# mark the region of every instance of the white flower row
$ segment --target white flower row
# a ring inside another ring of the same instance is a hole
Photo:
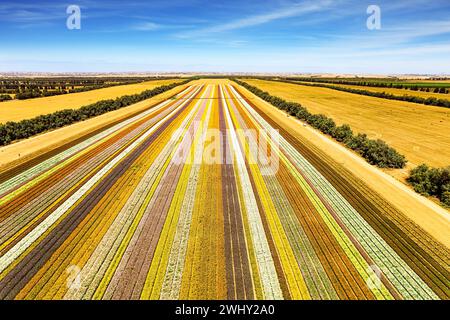
[[[265,299],[283,299],[283,296],[272,257],[271,253],[265,233],[260,214],[247,170],[245,165],[245,161],[241,151],[235,130],[227,107],[224,107],[226,121],[228,125],[232,151],[236,159],[236,163],[242,188],[244,200],[243,200],[248,216],[252,240],[258,266],[260,272],[261,282]],[[222,102],[224,106],[228,105],[226,100],[222,91]]]
[[[146,172],[129,198],[118,214],[116,218],[86,263],[82,268],[80,273],[81,283],[80,288],[76,290],[71,290],[66,293],[63,299],[91,299],[102,280],[113,259],[116,257],[120,246],[125,244],[124,239],[132,224],[136,222],[138,212],[140,211],[156,179],[168,158],[173,151],[176,139],[169,142],[159,154]],[[192,97],[199,91],[195,90]],[[188,99],[183,105],[191,100]]]
[[[201,165],[194,161],[191,166],[187,183],[187,188],[185,193],[178,223],[173,243],[171,249],[166,273],[164,279],[160,295],[160,299],[178,299],[180,291],[185,259],[190,231],[195,196],[198,183],[198,179]],[[201,157],[206,137],[206,129],[196,134],[201,136],[197,139],[197,143],[194,147],[194,157],[197,158]],[[206,116],[204,122],[206,126],[209,122],[211,111],[212,99],[210,99]]]
[[[310,294],[313,299],[337,299],[338,297],[309,239],[296,217],[296,215],[279,182],[274,175],[262,175],[268,188],[280,219],[290,244],[295,254],[296,259],[308,288]],[[242,127],[246,126],[245,122],[239,115],[237,111],[234,112],[239,119]],[[267,138],[269,141],[270,137],[259,136],[260,139]],[[265,154],[259,154],[259,157],[263,157]],[[256,137],[250,137],[251,140]],[[266,163],[263,158],[262,162]]]

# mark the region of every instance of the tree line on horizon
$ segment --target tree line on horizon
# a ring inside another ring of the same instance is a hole
[[[26,78],[0,79],[0,102],[3,101],[14,99],[22,100],[35,98],[52,96],[89,91],[121,85],[134,84],[146,81],[161,79],[161,77],[145,77],[119,78],[115,77],[109,78],[89,78],[70,77],[66,78],[42,78],[32,79]],[[14,98],[10,97],[11,94],[14,94]],[[11,99],[6,98],[8,95]]]
[[[416,91],[432,92],[435,93],[448,94],[449,92],[450,84],[447,86],[440,84],[435,84],[431,83],[427,84],[420,84],[404,82],[396,81],[380,80],[374,81],[370,81],[342,79],[325,79],[313,78],[291,77],[281,78],[283,79],[293,81],[311,82],[320,83],[337,84],[357,86],[363,86],[385,88],[406,89]]]

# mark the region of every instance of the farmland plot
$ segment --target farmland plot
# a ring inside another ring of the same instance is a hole
[[[450,162],[450,153],[440,151],[450,149],[450,109],[446,108],[423,105],[409,102],[384,99],[348,93],[326,88],[312,87],[280,82],[251,79],[245,79],[245,82],[286,100],[300,103],[312,113],[317,114],[323,114],[333,119],[337,125],[349,124],[354,131],[360,133],[366,133],[370,139],[382,139],[406,157],[410,165],[418,165],[422,163],[437,167],[446,167]],[[369,86],[367,90],[373,90]]]
[[[449,250],[369,192],[361,192],[354,188],[359,183],[314,155],[264,114],[243,95],[240,88],[224,83],[218,84],[197,82],[178,94],[176,99],[167,100],[42,162],[0,182],[0,298],[5,299],[449,299]]]

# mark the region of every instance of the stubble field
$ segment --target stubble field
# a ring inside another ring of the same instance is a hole
[[[417,97],[428,98],[430,97],[438,99],[445,99],[450,100],[450,94],[433,93],[431,88],[431,92],[421,91],[417,91],[406,89],[402,89],[383,87],[360,86],[354,85],[340,84],[334,83],[329,85],[338,87],[369,91],[382,93],[383,92],[394,95],[399,96],[403,96],[405,95]]]

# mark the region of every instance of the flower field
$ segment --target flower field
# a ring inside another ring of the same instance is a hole
[[[449,250],[400,213],[348,171],[335,167],[325,157],[280,126],[252,103],[251,94],[240,86],[224,81],[218,83],[197,81],[173,98],[95,135],[13,176],[0,180],[0,299],[450,299]]]

